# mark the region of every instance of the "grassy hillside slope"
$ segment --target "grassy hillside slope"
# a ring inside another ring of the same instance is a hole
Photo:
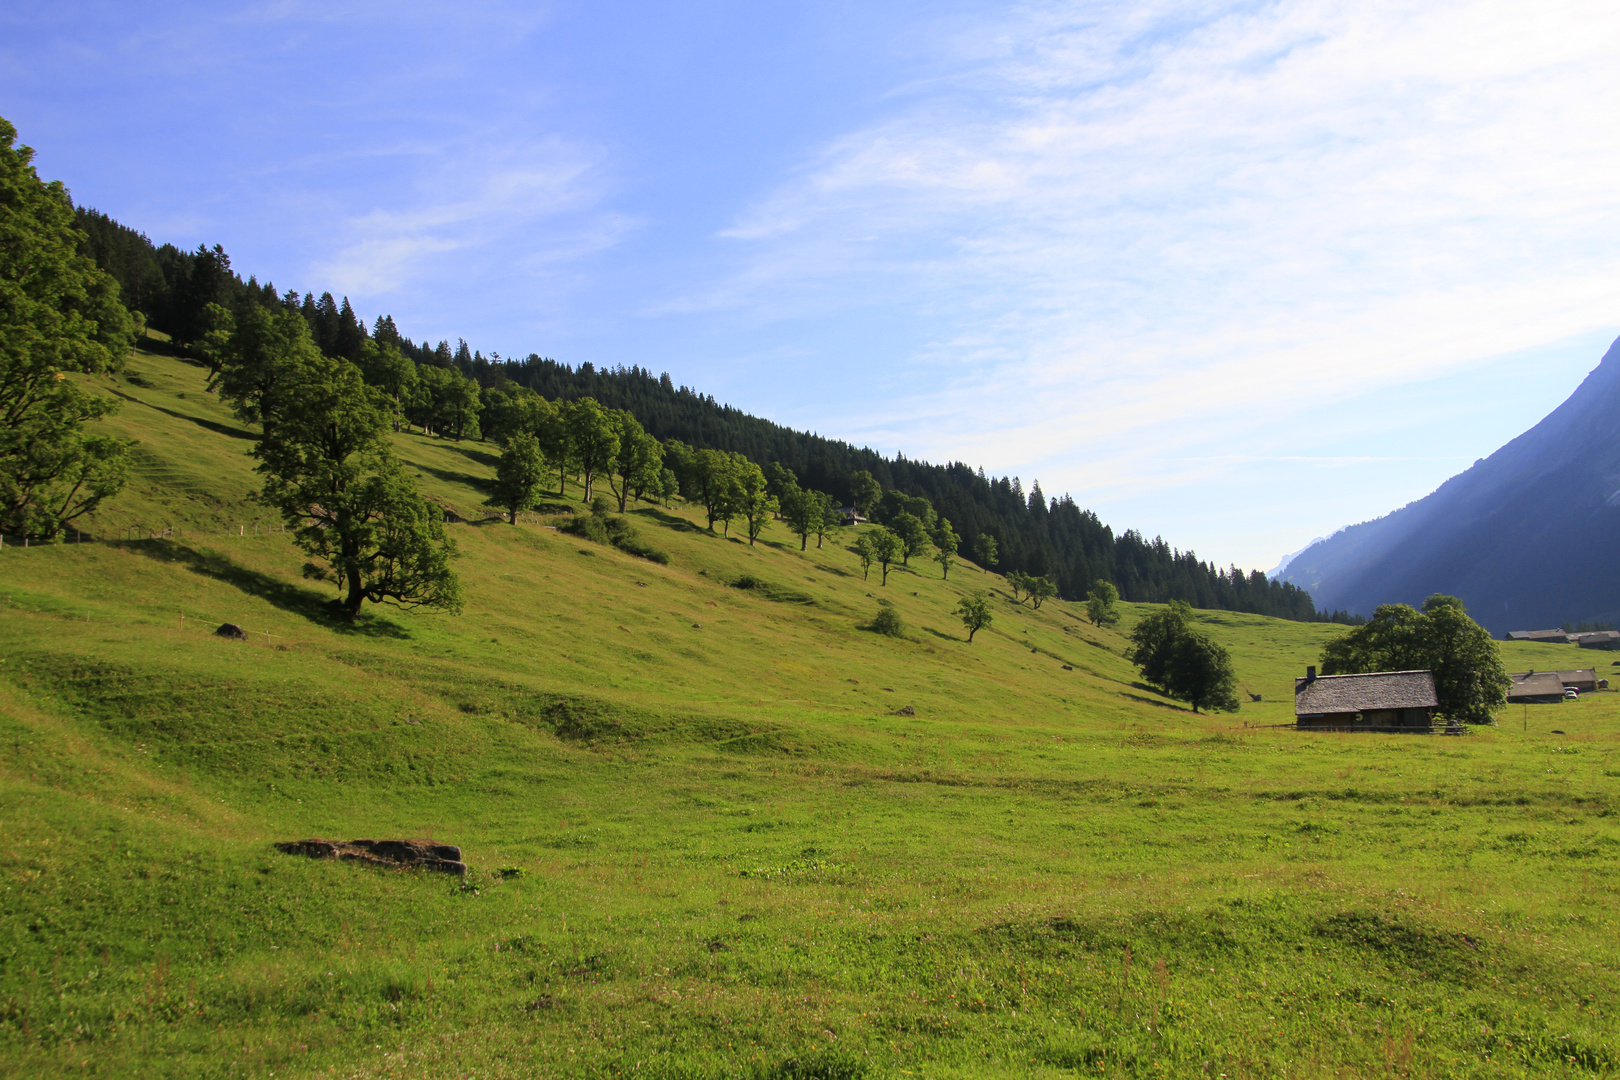
[[[946,583],[932,563],[863,582],[848,530],[803,554],[780,525],[754,545],[709,535],[691,510],[642,507],[630,515],[665,567],[554,530],[579,492],[517,526],[479,519],[493,448],[401,434],[396,444],[427,492],[469,520],[452,527],[469,604],[461,617],[372,610],[356,627],[335,620],[268,511],[253,506],[252,440],[180,361],[142,354],[110,391],[126,400],[109,427],[140,440],[138,477],[89,529],[99,541],[0,553],[0,1074],[449,1076],[1610,1075],[1620,1067],[1614,1036],[1620,715],[1612,695],[1514,713],[1467,738],[1309,736],[1289,731],[1292,678],[1340,628],[1201,612],[1259,701],[1234,716],[1196,716],[1137,684],[1119,633],[1090,628],[1072,604],[1014,605],[999,579],[962,563]],[[474,871],[467,882],[287,858],[269,845],[301,836],[426,836],[461,845]],[[996,623],[970,644],[950,611],[968,588],[994,590]],[[911,628],[903,640],[859,630],[887,599]],[[1511,662],[1550,668],[1570,651],[1514,645]],[[225,620],[251,632],[245,644],[210,635]]]

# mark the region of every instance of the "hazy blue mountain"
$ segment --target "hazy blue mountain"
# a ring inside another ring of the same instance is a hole
[[[1271,580],[1282,578],[1294,559],[1303,554],[1313,546],[1322,542],[1327,538],[1319,536],[1315,538],[1303,547],[1284,556],[1277,566],[1266,572],[1266,577]]]
[[[1493,632],[1550,627],[1571,620],[1620,620],[1620,343],[1618,339],[1570,398],[1529,431],[1445,483],[1428,496],[1379,519],[1351,526],[1312,546],[1288,562],[1282,578],[1311,591],[1319,609],[1343,609],[1369,615],[1380,602],[1418,603],[1438,591],[1461,597],[1474,617]]]

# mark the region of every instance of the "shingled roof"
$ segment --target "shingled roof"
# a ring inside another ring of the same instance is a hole
[[[1562,699],[1564,692],[1564,683],[1558,671],[1517,673],[1511,675],[1512,685],[1508,693],[1508,699],[1510,703],[1537,698]]]
[[[1429,670],[1388,672],[1296,678],[1296,716],[1351,713],[1364,711],[1438,707],[1438,702],[1432,674]]]

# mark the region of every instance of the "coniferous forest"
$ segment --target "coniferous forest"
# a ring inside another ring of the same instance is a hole
[[[1200,561],[1196,555],[1128,529],[1118,534],[1067,496],[1048,497],[1035,482],[1026,491],[1017,477],[992,477],[961,462],[942,465],[879,453],[756,417],[640,366],[599,370],[587,362],[576,367],[533,353],[519,361],[473,350],[465,341],[417,342],[401,333],[390,315],[379,316],[369,328],[345,298],[287,291],[236,272],[222,246],[187,251],[161,244],[95,210],[79,207],[75,224],[86,235],[83,252],[118,282],[124,304],[145,314],[147,325],[170,336],[177,351],[204,355],[219,307],[239,313],[254,306],[298,309],[322,354],[359,362],[368,344],[392,345],[423,370],[436,369],[430,383],[454,372],[467,389],[439,396],[465,402],[433,417],[433,429],[460,437],[479,437],[475,388],[485,400],[519,386],[556,402],[592,398],[608,409],[626,410],[656,439],[742,455],[762,468],[778,463],[792,471],[802,488],[826,492],[842,505],[852,502],[854,477],[866,471],[885,488],[927,499],[939,516],[954,524],[962,553],[973,553],[981,535],[995,538],[996,570],[1049,578],[1064,599],[1083,599],[1098,579],[1114,582],[1123,600],[1146,602],[1183,601],[1197,608],[1231,610],[1303,621],[1361,622],[1355,616],[1317,611],[1308,592],[1294,585]]]

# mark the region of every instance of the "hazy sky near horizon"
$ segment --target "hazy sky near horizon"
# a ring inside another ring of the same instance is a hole
[[[1620,8],[1604,3],[1427,2],[857,3],[431,3],[313,2],[128,4],[14,0],[0,14],[0,111],[36,149],[39,172],[158,242],[224,244],[238,270],[286,287],[347,295],[366,319],[388,311],[414,339],[463,338],[486,353],[645,366],[756,414],[875,448],[1012,475],[1217,562],[1264,569],[1316,536],[1404,505],[1527,428],[1571,393],[1620,330],[1620,122]]]

